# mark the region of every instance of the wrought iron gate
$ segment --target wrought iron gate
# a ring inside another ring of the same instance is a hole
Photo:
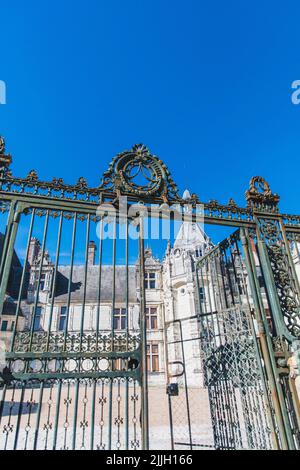
[[[135,449],[148,447],[146,363],[144,301],[144,254],[141,217],[137,216],[123,220],[111,201],[116,195],[108,187],[111,182],[106,174],[100,189],[90,191],[82,177],[75,186],[67,186],[60,180],[44,183],[39,181],[33,170],[25,180],[13,178],[8,167],[11,158],[1,152],[1,194],[2,232],[0,305],[5,331],[1,336],[5,346],[6,366],[2,372],[1,421],[1,449]],[[137,236],[134,242],[128,238],[129,225],[135,223]],[[130,318],[130,306],[135,301],[135,323]],[[139,265],[131,266],[128,259],[134,255]],[[104,229],[113,231],[111,237],[104,238]],[[14,320],[7,329],[8,318],[12,313]],[[91,241],[97,232],[99,240]],[[23,260],[18,258],[17,254],[23,254]],[[49,249],[53,252],[50,260]]]
[[[2,339],[1,400],[0,410],[1,430],[0,446],[4,449],[140,449],[149,447],[147,343],[143,220],[150,210],[150,204],[181,207],[188,203],[192,209],[190,220],[195,224],[197,205],[203,205],[205,223],[231,226],[239,229],[234,235],[206,253],[194,266],[194,286],[198,299],[195,304],[195,315],[187,318],[184,314],[165,322],[166,378],[170,420],[170,439],[172,448],[276,448],[291,449],[299,447],[299,403],[292,368],[300,365],[300,295],[297,273],[299,257],[300,216],[281,215],[278,211],[279,198],[261,177],[254,177],[246,194],[247,208],[239,208],[232,199],[226,206],[214,201],[203,204],[193,194],[188,200],[181,198],[166,166],[143,145],[138,145],[114,158],[98,187],[90,188],[82,177],[75,185],[67,185],[60,179],[41,181],[34,170],[25,178],[14,177],[10,169],[11,157],[5,153],[4,142],[0,137],[0,299]],[[212,427],[204,434],[200,424],[204,410],[209,408]],[[199,402],[199,389],[206,391]],[[137,181],[142,174],[144,185]],[[128,236],[133,228],[136,237]]]
[[[199,303],[200,311],[199,319],[201,327],[200,339],[203,350],[204,383],[208,389],[213,427],[215,447],[221,449],[249,448],[254,449],[269,449],[278,447],[278,430],[265,368],[261,360],[262,356],[258,340],[258,332],[251,292],[248,284],[246,266],[240,250],[240,231],[220,244],[203,258],[198,265],[198,281],[203,290],[203,296]]]
[[[6,355],[8,369],[11,373],[11,380],[7,377],[8,384],[3,386],[1,411],[3,430],[2,445],[4,449],[41,449],[73,449],[82,448],[117,449],[123,447],[138,448],[146,437],[146,430],[141,425],[145,403],[141,397],[141,385],[145,386],[142,373],[143,345],[141,326],[137,325],[135,331],[129,331],[128,304],[132,293],[129,286],[131,273],[128,264],[128,242],[125,240],[126,266],[117,266],[116,237],[112,242],[112,265],[108,268],[104,263],[103,242],[100,238],[99,257],[95,265],[89,267],[89,254],[88,250],[91,225],[100,222],[94,212],[75,208],[75,204],[68,211],[53,207],[48,203],[46,208],[24,203],[7,207],[9,220],[14,220],[6,226],[11,239],[4,259],[2,287],[9,282],[9,276],[14,276],[12,288],[19,290],[16,304],[15,321],[7,346],[9,351]],[[11,270],[12,262],[13,244],[20,228],[25,228],[22,218],[29,218],[29,230],[23,267]],[[70,254],[71,264],[67,267],[59,265],[62,235],[68,224],[71,224]],[[39,256],[28,267],[33,231],[43,225],[43,237]],[[74,262],[78,232],[80,223],[85,234],[85,250],[83,265],[77,267]],[[47,233],[51,233],[57,247],[55,263],[50,274],[47,270]],[[113,314],[120,302],[123,304],[121,321],[126,322],[125,331],[116,331],[118,326]],[[95,281],[96,310],[90,312],[86,293]],[[102,318],[108,308],[102,307],[104,301],[111,310],[111,323]],[[3,299],[3,316],[8,313],[10,297]],[[50,217],[58,220],[56,235],[54,224],[50,227]],[[116,290],[121,283],[125,287],[121,294]],[[140,255],[140,272],[143,273],[143,259]],[[115,231],[119,221],[115,218],[112,223]],[[142,309],[143,297],[140,291],[139,304]],[[24,290],[29,291],[30,297],[24,297]],[[111,285],[107,286],[106,276],[110,279]],[[71,301],[78,304],[71,308]],[[40,315],[43,308],[43,323]],[[48,301],[42,298],[47,295]]]
[[[178,318],[166,324],[166,351],[168,359],[168,389],[172,448],[179,449],[188,448],[192,449],[213,447],[217,449],[268,449],[299,448],[300,443],[299,422],[299,403],[295,387],[287,363],[291,355],[285,338],[276,336],[270,301],[270,296],[259,256],[255,231],[246,229],[241,229],[210,250],[196,263],[194,276],[197,293],[196,316]],[[210,408],[211,429],[207,430],[200,421],[206,404]],[[192,344],[197,345],[197,354],[192,353]],[[295,242],[295,236],[289,235],[288,239]],[[175,364],[175,373],[169,372]],[[189,363],[193,364],[192,371]]]

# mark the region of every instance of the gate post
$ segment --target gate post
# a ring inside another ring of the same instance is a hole
[[[266,231],[260,229],[263,225],[257,224],[258,251],[261,262],[261,267],[274,320],[275,334],[273,334],[274,350],[273,354],[277,356],[276,366],[278,375],[279,369],[287,369],[287,373],[281,372],[285,376],[289,374],[287,356],[293,353],[299,368],[298,335],[299,322],[297,323],[300,308],[298,286],[294,273],[294,268],[288,255],[289,247],[285,244],[283,228],[278,221],[273,219],[272,222],[268,221]],[[283,395],[282,387],[279,382],[279,392],[282,397],[282,406],[290,448],[295,450],[295,445],[291,426],[286,405],[284,401],[287,397]],[[299,397],[297,397],[289,380],[288,385],[292,398],[296,420],[299,413]],[[270,242],[269,231],[274,229],[275,224],[277,228],[277,241],[281,246],[274,247]]]
[[[249,239],[248,234],[244,232],[244,229],[241,229],[241,241],[244,252],[251,293],[254,305],[256,319],[258,326],[260,344],[262,356],[265,364],[268,383],[270,389],[280,437],[283,449],[288,449],[288,443],[285,430],[284,419],[282,411],[282,400],[280,400],[280,386],[278,383],[279,379],[276,367],[272,343],[268,323],[264,311],[263,301],[261,297],[259,284],[257,278],[253,254],[249,248]],[[272,422],[272,427],[273,443],[275,444],[275,448],[280,448],[273,421],[272,411],[270,409],[270,418]]]
[[[18,204],[14,201],[11,205],[5,239],[2,256],[1,265],[2,269],[1,273],[0,300],[0,316],[2,313],[3,305],[12,264],[14,249],[15,242],[17,234],[20,217],[24,209],[24,204]]]
[[[296,346],[300,337],[300,295],[299,284],[287,241],[284,224],[278,210],[279,196],[272,193],[268,184],[262,177],[253,177],[250,183],[250,188],[246,193],[246,198],[253,214],[253,219],[256,228],[257,252],[264,282],[269,305],[272,313],[272,330],[267,334],[269,346],[269,352],[273,370],[289,449],[296,449],[294,429],[297,425],[295,417],[299,405],[295,401],[296,397],[287,380],[289,373],[287,360],[291,354],[291,349]],[[293,401],[293,410],[288,409],[287,402],[291,396]],[[264,307],[262,312],[265,318]]]

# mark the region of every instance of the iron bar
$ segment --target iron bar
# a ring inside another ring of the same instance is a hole
[[[26,254],[24,260],[24,264],[21,278],[18,298],[16,310],[16,317],[15,321],[11,340],[10,351],[12,352],[14,349],[14,345],[16,336],[18,329],[18,322],[21,309],[21,303],[24,287],[25,276],[26,274],[27,268],[28,256],[30,244],[30,240],[31,240],[34,222],[35,216],[35,211],[33,208],[30,224],[27,245],[26,250]]]
[[[62,230],[63,218],[63,212],[61,212],[59,223],[58,232],[57,243],[56,250],[55,263],[52,282],[51,299],[51,300],[48,329],[47,336],[47,344],[46,349],[48,352],[49,348],[50,340],[53,315],[55,299],[56,289],[56,285],[58,268],[60,251],[61,241]]]

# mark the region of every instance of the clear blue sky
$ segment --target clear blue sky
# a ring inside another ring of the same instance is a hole
[[[300,78],[300,2],[257,1],[247,2],[242,1],[158,0],[59,0],[12,0],[1,3],[1,55],[0,78],[7,83],[7,104],[0,107],[0,133],[6,137],[8,150],[12,153],[14,173],[24,176],[32,168],[37,169],[41,178],[62,177],[71,184],[81,175],[86,177],[91,185],[97,185],[111,158],[117,153],[131,147],[134,143],[143,142],[168,165],[181,191],[188,187],[203,200],[216,199],[225,204],[231,196],[242,205],[250,176],[260,174],[269,181],[273,190],[281,194],[281,210],[299,213],[300,106],[291,104],[291,83]]]

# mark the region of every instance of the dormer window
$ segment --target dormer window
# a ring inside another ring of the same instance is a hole
[[[34,287],[36,291],[39,289],[39,291],[44,291],[45,289],[46,278],[46,274],[45,273],[41,274],[40,278],[40,282],[39,284],[38,272],[36,272],[35,275],[34,283]]]
[[[145,289],[155,289],[156,287],[156,276],[155,272],[146,272],[145,275],[145,280],[144,285]]]

